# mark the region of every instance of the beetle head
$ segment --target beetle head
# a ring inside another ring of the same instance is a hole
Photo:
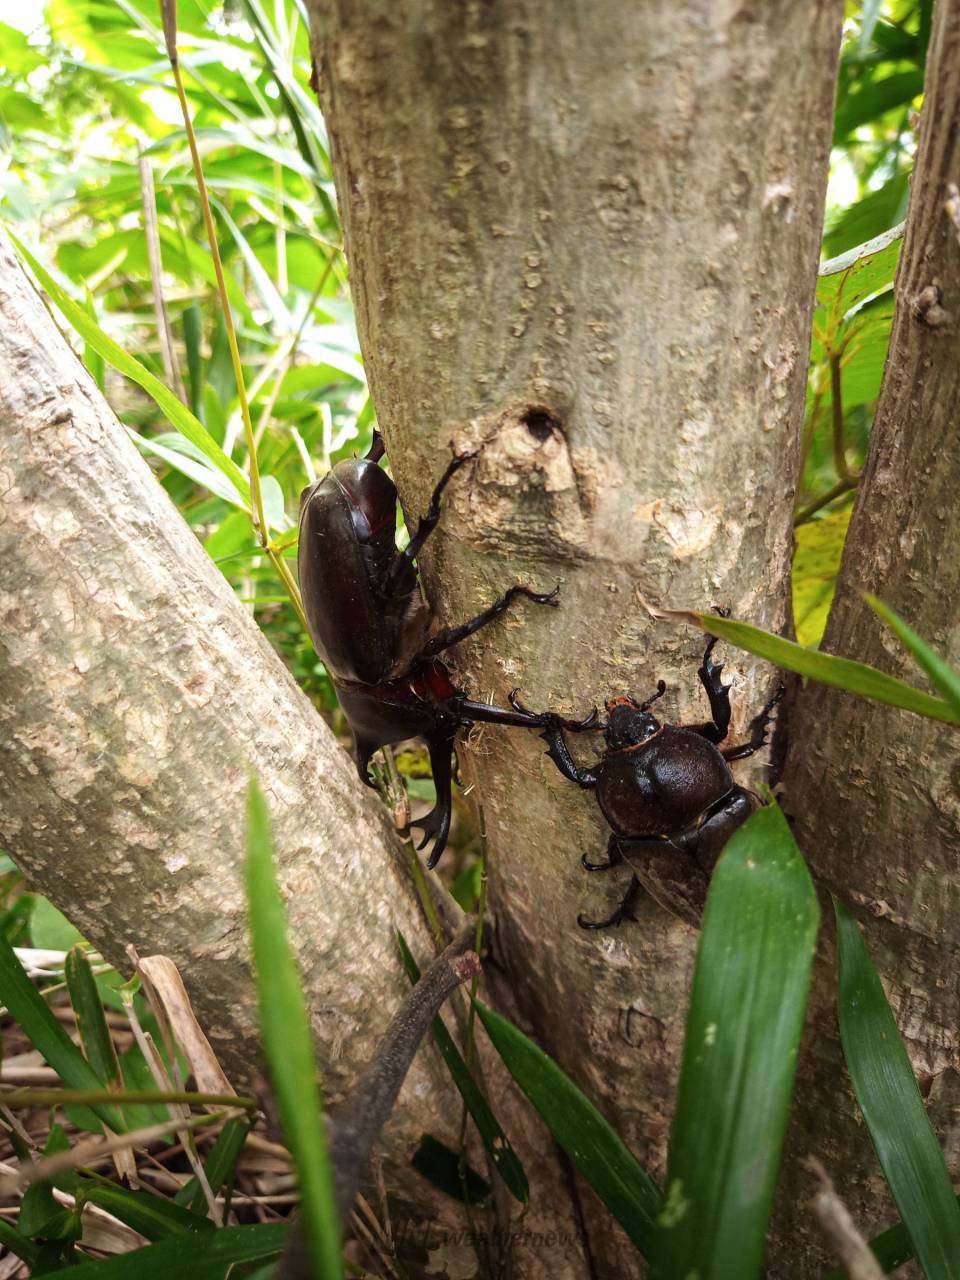
[[[639,705],[627,695],[606,701],[607,722],[604,734],[607,748],[613,751],[639,745],[656,735],[661,727],[660,722],[647,708],[647,704]]]

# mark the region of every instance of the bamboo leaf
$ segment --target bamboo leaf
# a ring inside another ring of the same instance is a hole
[[[282,1125],[297,1168],[301,1194],[301,1218],[318,1280],[336,1280],[343,1275],[341,1240],[325,1120],[317,1078],[317,1068],[310,1025],[294,959],[288,943],[286,915],[276,878],[269,816],[265,799],[253,778],[248,788],[246,877],[249,917],[264,1043]]]
[[[894,633],[951,706],[960,716],[960,674],[930,648],[895,612],[872,595],[867,594],[866,598],[869,605]]]
[[[102,1092],[106,1086],[62,1027],[27,976],[9,943],[0,934],[0,999],[34,1046],[69,1088]],[[125,1132],[127,1127],[117,1107],[100,1102],[92,1107],[98,1118],[116,1133]]]
[[[477,1001],[476,1010],[492,1042],[513,1077],[548,1126],[550,1132],[640,1250],[647,1255],[654,1239],[656,1218],[662,1204],[660,1191],[608,1122],[558,1065],[512,1023]]]
[[[709,634],[713,634],[781,668],[867,698],[950,724],[960,724],[960,713],[949,703],[855,660],[810,650],[782,637],[742,622],[709,613],[655,610],[655,617],[686,617]]]
[[[82,1264],[71,1269],[71,1280],[168,1280],[172,1277],[188,1277],[192,1280],[224,1280],[234,1265],[277,1256],[285,1247],[288,1229],[285,1224],[249,1224],[249,1225],[187,1235],[153,1244],[130,1253]]]
[[[153,1193],[132,1190],[114,1183],[84,1179],[81,1183],[83,1199],[99,1206],[152,1242],[199,1232],[211,1232],[215,1229],[213,1222]]]
[[[89,961],[82,946],[74,946],[67,954],[65,965],[65,976],[85,1055],[98,1078],[108,1086],[121,1084],[119,1061],[107,1023],[101,998]]]
[[[666,1200],[660,1219],[661,1232],[650,1274],[666,1280],[681,1280],[694,1275],[703,1280],[748,1280],[759,1273],[790,1103],[820,912],[810,876],[781,810],[772,803],[757,812],[732,836],[715,870],[708,895],[693,984],[676,1113],[669,1152]]]
[[[151,397],[173,426],[195,445],[233,485],[248,505],[250,501],[250,485],[240,469],[223,451],[199,420],[151,373],[137,360],[106,335],[84,310],[73,301],[39,262],[14,235],[10,234],[20,253],[53,301],[80,336],[116,370],[136,383]]]
[[[496,1169],[513,1196],[522,1203],[527,1203],[529,1198],[529,1184],[523,1166],[456,1046],[442,1019],[438,1015],[431,1027],[431,1034],[473,1120]],[[403,963],[411,982],[415,984],[420,978],[420,971],[404,937],[398,932],[397,936]]]
[[[841,903],[835,899],[838,940],[839,993],[838,1009],[842,1047],[859,1105],[892,1194],[912,1241],[927,1280],[955,1280],[960,1273],[960,1211],[940,1146],[926,1112],[907,1051],[859,927]]]

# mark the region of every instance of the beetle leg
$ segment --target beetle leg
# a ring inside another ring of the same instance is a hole
[[[563,776],[574,782],[583,789],[591,789],[597,786],[597,775],[594,770],[577,765],[570,752],[563,734],[563,727],[558,726],[549,728],[540,735],[548,745],[547,754],[559,770]]]
[[[368,770],[369,762],[373,754],[379,749],[380,743],[357,737],[356,742],[356,760],[358,775],[364,784],[374,789],[378,789]]]
[[[587,930],[595,930],[619,925],[624,918],[635,919],[630,913],[641,888],[639,879],[635,873],[632,877],[626,893],[615,911],[607,919],[599,921],[592,921],[587,919],[580,913],[577,918],[577,922],[580,927]]]
[[[398,554],[387,574],[383,589],[385,596],[389,594],[402,574],[405,567],[412,565],[425,542],[439,522],[441,514],[441,505],[443,493],[452,476],[468,461],[477,455],[473,452],[458,455],[454,455],[434,489],[426,515],[420,519],[416,531],[405,549]]]
[[[468,622],[460,626],[442,631],[429,640],[419,655],[422,658],[431,657],[458,643],[493,621],[506,610],[517,595],[522,594],[536,603],[557,607],[558,602],[559,586],[549,593],[537,593],[525,585],[518,585],[511,588],[488,608]]]
[[[781,681],[774,693],[750,724],[750,738],[746,743],[727,749],[721,753],[726,761],[731,761],[745,758],[760,750],[766,744],[767,730],[772,718],[770,712],[783,698],[785,691],[785,686]]]
[[[716,745],[722,742],[728,735],[731,715],[729,692],[731,686],[722,682],[720,676],[724,665],[713,662],[712,653],[717,641],[717,637],[710,637],[706,646],[702,664],[697,673],[708,697],[712,721],[695,725],[684,725],[683,727],[704,737]]]
[[[611,832],[608,840],[607,851],[607,860],[603,862],[590,862],[585,853],[581,858],[581,864],[585,870],[592,872],[608,870],[621,863],[623,859],[616,834]]]
[[[454,735],[446,734],[428,740],[431,767],[436,793],[435,807],[423,817],[411,819],[409,827],[419,827],[425,834],[417,848],[422,850],[432,837],[435,842],[427,863],[428,869],[433,869],[437,864],[444,850],[450,830],[452,811],[452,760]]]

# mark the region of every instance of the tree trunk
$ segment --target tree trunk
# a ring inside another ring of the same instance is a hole
[[[49,896],[120,970],[130,970],[126,947],[171,956],[184,976],[199,1018],[236,1083],[256,1081],[259,1065],[258,1018],[248,965],[243,880],[245,795],[249,770],[255,771],[270,802],[282,886],[287,894],[291,936],[309,997],[328,1101],[339,1100],[356,1079],[409,986],[395,953],[394,930],[401,929],[421,956],[433,951],[386,810],[358,781],[352,765],[166,496],[49,316],[4,239],[0,239],[0,635],[0,841],[34,886]],[[446,1073],[433,1058],[422,1054],[413,1068],[387,1144],[392,1157],[405,1165],[425,1129],[456,1143],[457,1104]]]
[[[917,668],[862,599],[864,590],[877,594],[955,666],[960,662],[960,506],[957,501],[960,386],[960,231],[945,209],[950,185],[960,179],[960,3],[939,0],[928,58],[919,147],[904,243],[896,281],[896,315],[879,403],[823,647],[920,684]],[[960,779],[955,729],[811,683],[800,700],[787,773],[790,807],[797,815],[799,840],[819,880],[864,920],[868,944],[882,974],[953,1171],[960,1161],[957,954],[960,942]],[[879,1186],[878,1169],[845,1086],[837,1038],[832,964],[822,964],[815,993],[815,1031],[797,1107],[795,1142],[819,1153],[860,1225],[870,1235],[894,1214]]]
[[[424,561],[429,594],[450,623],[471,615],[514,581],[563,586],[559,612],[524,607],[459,651],[459,677],[472,694],[501,701],[517,685],[530,705],[580,713],[614,693],[650,694],[659,675],[668,679],[667,719],[705,718],[695,673],[703,641],[650,622],[634,591],[664,605],[729,606],[735,614],[777,631],[786,624],[794,482],[829,147],[842,3],[666,4],[445,4],[416,0],[311,0],[320,95],[330,133],[362,346],[380,422],[407,511],[421,513],[452,438],[480,451],[451,487],[445,519]],[[638,922],[604,935],[577,930],[576,913],[603,914],[626,887],[616,874],[589,884],[578,855],[600,855],[606,834],[594,802],[557,777],[535,737],[486,731],[462,750],[466,776],[477,781],[501,958],[541,1041],[597,1102],[655,1175],[662,1170],[696,933],[647,900],[638,906]],[[636,1275],[638,1258],[588,1197],[585,1218],[597,1275]],[[729,651],[736,735],[761,705],[771,674]]]

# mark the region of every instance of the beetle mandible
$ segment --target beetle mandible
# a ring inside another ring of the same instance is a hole
[[[574,730],[576,723],[473,701],[453,683],[439,654],[493,621],[521,594],[537,604],[556,606],[559,588],[541,594],[524,585],[514,586],[476,617],[458,627],[441,628],[419,589],[416,556],[440,520],[442,495],[451,478],[475,453],[455,454],[435,487],[429,507],[405,549],[397,550],[395,537],[398,494],[392,479],[377,465],[386,452],[378,432],[366,457],[341,460],[331,471],[303,491],[300,502],[298,566],[305,615],[316,651],[326,666],[355,739],[357,769],[363,783],[373,786],[367,767],[377,748],[418,736],[427,740],[437,799],[433,811],[411,823],[425,832],[419,848],[436,839],[427,866],[435,867],[447,842],[451,818],[451,762],[457,730],[476,722],[538,728],[557,722]]]
[[[719,679],[723,666],[711,658],[718,638],[710,637],[698,675],[709,700],[711,720],[697,725],[662,725],[649,708],[667,689],[661,679],[653,696],[640,704],[625,695],[606,701],[607,720],[602,725],[607,750],[595,768],[577,766],[564,737],[564,724],[557,718],[542,732],[550,757],[565,777],[594,793],[611,830],[605,862],[590,862],[584,854],[581,863],[588,871],[603,871],[625,861],[633,873],[627,892],[615,911],[606,920],[592,921],[578,915],[578,924],[588,930],[617,925],[627,917],[642,886],[656,902],[696,928],[700,925],[710,877],[726,841],[760,803],[756,795],[736,783],[728,763],[753,755],[764,746],[772,710],[785,693],[782,683],[751,722],[748,742],[720,749],[730,727],[730,688]],[[516,710],[525,710],[514,692],[509,700]]]

